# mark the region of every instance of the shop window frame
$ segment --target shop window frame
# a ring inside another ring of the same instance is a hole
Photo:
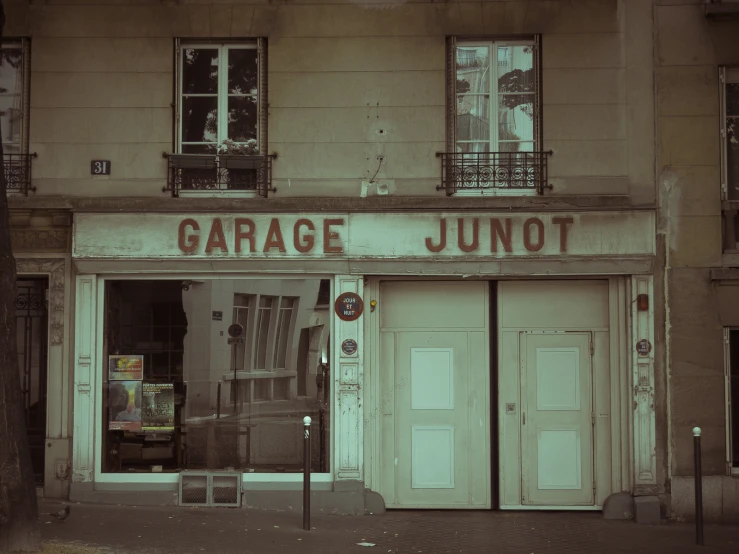
[[[306,276],[285,274],[256,276],[240,274],[215,274],[203,275],[171,274],[150,272],[135,275],[114,273],[98,275],[95,280],[93,305],[84,307],[89,315],[93,317],[95,358],[100,368],[90,380],[94,407],[90,414],[89,424],[91,428],[89,437],[92,441],[92,465],[90,471],[93,481],[103,487],[134,483],[138,485],[152,484],[177,486],[181,473],[125,473],[103,472],[102,453],[100,448],[105,430],[103,423],[103,400],[102,371],[107,371],[107,360],[105,360],[105,327],[101,322],[105,321],[105,289],[107,281],[136,280],[201,280],[238,279],[262,281],[268,279],[303,280]],[[334,466],[336,442],[336,395],[332,385],[330,395],[329,456],[332,461],[326,473],[311,473],[311,482],[320,486],[333,482],[338,477]],[[242,477],[242,486],[248,483],[298,483],[303,481],[303,473],[257,472],[243,472]],[[331,299],[334,294],[335,284],[333,275],[311,275],[312,279],[330,281]],[[335,353],[331,349],[329,363],[332,368],[336,367]],[[89,440],[84,429],[80,429],[80,441]],[[318,440],[318,435],[314,433],[314,440]]]

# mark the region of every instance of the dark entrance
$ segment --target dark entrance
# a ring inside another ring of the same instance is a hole
[[[30,278],[22,277],[17,280],[17,296],[15,301],[18,357],[22,394],[33,469],[37,485],[44,485],[44,468],[46,429],[47,387],[47,353],[48,335],[47,326],[48,280],[44,278]]]

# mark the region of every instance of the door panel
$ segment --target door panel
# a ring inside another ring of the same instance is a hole
[[[391,316],[384,314],[381,336],[381,381],[383,405],[382,442],[382,491],[389,508],[480,508],[489,506],[489,366],[487,350],[488,328],[479,325],[487,318],[487,283],[415,283],[399,282],[382,284],[380,305],[392,305]],[[411,315],[415,307],[436,304],[437,310],[422,321]],[[445,310],[445,305],[463,302],[473,311],[457,314]]]
[[[561,506],[593,504],[592,362],[590,353],[591,333],[536,334],[521,333],[522,404],[523,410],[521,425],[522,447],[522,488],[524,504]]]

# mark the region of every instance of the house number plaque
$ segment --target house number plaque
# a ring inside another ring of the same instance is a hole
[[[92,160],[91,163],[91,175],[111,175],[111,160]]]
[[[355,293],[348,292],[341,295],[335,300],[335,312],[340,319],[344,321],[355,321],[360,317],[363,311],[363,302],[360,296]]]

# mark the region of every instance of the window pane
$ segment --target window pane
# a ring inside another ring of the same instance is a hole
[[[237,49],[233,48],[228,50],[228,90],[229,94],[257,94],[257,49]]]
[[[189,154],[216,154],[217,146],[215,143],[210,144],[183,144],[181,149],[182,153]]]
[[[489,142],[468,142],[466,143],[457,143],[457,152],[464,153],[490,152],[490,147]]]
[[[20,77],[22,69],[22,50],[18,48],[4,48],[0,50],[1,54],[0,63],[0,93],[5,94],[20,94],[22,87],[22,81]]]
[[[457,140],[489,140],[490,130],[489,112],[490,100],[489,95],[461,95],[457,97]]]
[[[260,370],[266,369],[267,346],[268,342],[269,328],[271,308],[262,307],[262,303],[265,299],[271,304],[271,298],[262,298],[260,301],[260,308],[257,315],[256,353],[255,365],[254,368]]]
[[[250,139],[256,139],[257,113],[256,99],[253,97],[229,97],[228,102],[229,111],[228,134],[228,138],[236,142],[245,142]]]
[[[5,147],[9,144],[20,143],[21,139],[21,133],[23,117],[20,104],[20,96],[0,96],[0,124],[2,127],[2,137]]]
[[[277,331],[277,339],[275,347],[274,360],[274,368],[286,369],[286,356],[288,348],[290,325],[293,311],[294,299],[290,298],[283,298],[280,305],[279,317]]]
[[[534,127],[533,122],[533,95],[499,95],[498,132],[500,141],[511,140],[518,140],[533,141],[533,131]]]
[[[245,337],[247,336],[248,322],[248,308],[238,306],[234,308],[233,322],[238,323],[243,327],[243,331],[240,342],[233,343],[235,363],[235,368],[238,370],[243,370],[248,369],[245,367],[246,355],[245,357],[246,345]],[[237,295],[236,300],[243,298],[245,301],[245,297]]]
[[[727,115],[739,116],[739,83],[729,83],[726,87],[726,111]]]
[[[502,142],[499,146],[499,152],[533,152],[533,142]]]
[[[458,47],[456,54],[456,93],[478,93],[489,92],[490,75],[489,52],[489,47]]]
[[[2,129],[2,138],[5,143],[20,143],[22,124],[22,91],[23,81],[21,76],[22,68],[22,50],[15,48],[5,48],[0,51],[0,114]],[[13,152],[12,147],[9,153]]]
[[[182,124],[183,127],[182,142],[217,142],[217,97],[183,97]]]
[[[199,49],[185,48],[182,54],[183,74],[182,81],[182,92],[185,94],[205,94],[218,92],[218,49],[197,48]]]
[[[498,46],[498,91],[507,93],[514,92],[534,92],[533,47],[528,45],[523,45],[519,46]]]
[[[730,200],[739,199],[739,117],[727,119],[727,142],[726,146],[727,156],[727,178],[728,182],[727,191]]]

